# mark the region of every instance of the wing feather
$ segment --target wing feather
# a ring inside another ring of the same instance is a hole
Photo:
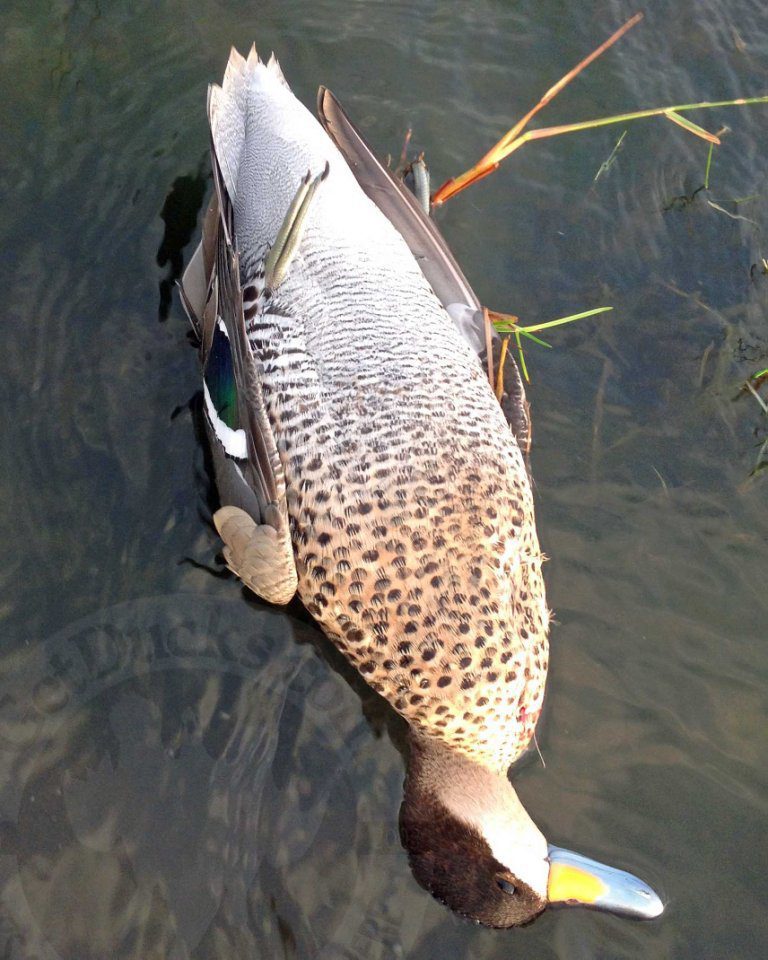
[[[457,326],[485,364],[486,341],[481,305],[434,221],[425,214],[415,197],[378,159],[372,149],[331,91],[321,85],[318,92],[317,109],[321,124],[341,152],[364,192],[379,208],[403,237],[435,293]],[[514,357],[508,356],[505,368],[502,408],[521,449],[527,457],[530,448],[531,428],[524,386]],[[492,348],[496,364],[500,354],[500,337],[494,332]]]

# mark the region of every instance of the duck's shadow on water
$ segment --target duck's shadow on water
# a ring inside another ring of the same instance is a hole
[[[341,677],[359,698],[363,714],[374,737],[379,738],[385,733],[403,757],[407,757],[407,724],[385,699],[374,691],[318,627],[297,596],[283,611],[292,623],[304,625],[301,631],[292,630],[295,642],[309,644],[334,672]],[[213,464],[206,437],[202,395],[199,391],[187,404],[194,425],[195,435],[203,453],[204,469],[197,474],[196,479],[200,502],[199,517],[210,529],[214,537],[219,538],[211,517],[220,505],[213,477]],[[204,564],[190,557],[183,558],[180,562],[190,564],[216,579],[235,579],[226,566],[220,553],[214,565]],[[265,609],[277,613],[277,609],[264,604],[247,588],[242,587],[240,592],[242,601],[252,609],[257,618]]]
[[[390,750],[382,762],[353,694],[322,661],[349,676],[350,669],[304,619],[263,607],[222,583],[221,596],[183,594],[139,600],[105,610],[19,652],[3,664],[10,691],[0,710],[3,734],[2,851],[7,854],[2,885],[13,929],[8,941],[23,957],[217,956],[224,941],[233,948],[226,956],[274,956],[290,941],[298,956],[336,956],[322,950],[348,949],[364,934],[360,899],[381,903],[407,875],[394,824],[403,766]],[[402,747],[404,723],[352,673],[349,679],[360,695],[367,720],[379,734],[385,727]],[[347,879],[376,862],[362,892]]]
[[[169,266],[167,275],[160,283],[158,314],[162,321],[170,315],[174,287],[184,272],[184,252],[196,234],[200,212],[212,177],[207,153],[194,174],[181,175],[175,179],[159,214],[166,226],[156,257],[157,264],[162,267]],[[286,609],[286,613],[297,621],[303,622],[308,628],[300,642],[311,642],[318,653],[329,665],[353,689],[360,699],[363,713],[376,737],[387,731],[392,742],[403,756],[407,751],[407,725],[382,697],[375,693],[326,637],[319,631],[299,600],[295,599]],[[213,464],[207,441],[201,392],[197,392],[188,402],[177,407],[171,414],[173,419],[186,408],[190,412],[196,439],[203,452],[204,471],[197,476],[197,486],[205,506],[200,512],[201,519],[215,532],[211,516],[220,505],[215,485]],[[231,577],[220,556],[218,567],[206,566],[187,556],[183,561],[203,569],[213,577],[225,579]],[[247,589],[242,588],[243,599],[258,610],[264,607]]]
[[[196,234],[198,217],[212,177],[209,158],[207,152],[193,174],[181,175],[175,179],[167,195],[160,214],[165,226],[163,235],[156,257],[157,266],[166,270],[166,274],[159,282],[159,296],[158,317],[161,322],[168,319],[172,308],[174,287],[182,275],[184,266],[184,251]]]
[[[395,826],[404,765],[393,751],[371,750],[371,731],[405,751],[406,725],[321,634],[297,600],[284,611],[268,607],[231,583],[219,582],[214,593],[185,593],[141,599],[104,610],[45,639],[35,638],[2,663],[9,693],[0,704],[2,808],[1,848],[6,855],[0,881],[8,916],[7,956],[74,958],[260,956],[290,955],[332,957],[366,953],[366,938],[382,940],[381,910],[367,910],[360,901],[383,904],[409,876]],[[157,259],[171,270],[160,289],[160,317],[168,315],[167,295],[183,267],[182,256],[204,198],[206,175],[178,178],[162,210],[167,229]],[[196,478],[200,518],[207,523],[218,505],[208,460]],[[197,438],[207,457],[200,399],[194,396],[188,405]],[[362,862],[378,865],[359,890],[349,880]],[[219,579],[227,575],[221,564],[208,570]]]

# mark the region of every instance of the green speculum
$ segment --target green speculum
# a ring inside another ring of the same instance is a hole
[[[207,359],[204,376],[215,410],[223,423],[234,430],[240,427],[237,408],[237,395],[232,358],[228,337],[218,322],[214,331],[210,352]]]

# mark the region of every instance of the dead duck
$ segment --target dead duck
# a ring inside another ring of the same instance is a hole
[[[506,771],[528,746],[541,710],[548,663],[548,612],[526,460],[529,426],[523,388],[513,364],[508,368],[503,405],[498,404],[479,356],[491,347],[478,302],[431,220],[378,162],[328,90],[320,89],[318,123],[291,92],[274,57],[263,63],[253,47],[247,59],[232,50],[222,85],[210,87],[208,102],[215,193],[205,218],[202,241],[183,277],[183,299],[200,341],[205,412],[221,506],[214,516],[227,563],[248,587],[269,603],[287,603],[297,593],[309,612],[360,673],[409,723],[411,746],[400,818],[401,834],[416,880],[455,912],[490,926],[507,927],[529,921],[552,902],[579,902],[638,917],[655,917],[663,906],[649,886],[630,875],[549,845],[518,799]]]

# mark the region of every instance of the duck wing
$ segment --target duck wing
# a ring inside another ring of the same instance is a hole
[[[330,90],[322,86],[318,89],[317,112],[322,125],[344,157],[362,189],[384,214],[403,237],[427,280],[455,324],[484,363],[486,351],[485,329],[481,304],[462,271],[434,221],[426,215],[410,190],[393,176],[378,159],[370,146]],[[522,451],[527,456],[530,450],[531,428],[528,405],[522,380],[517,365],[512,357],[507,358],[504,374],[504,390],[501,406]],[[499,335],[494,331],[492,345],[495,370],[499,360],[501,343]]]
[[[260,363],[249,347],[245,322],[239,258],[235,243],[233,206],[223,176],[215,141],[212,135],[211,154],[215,192],[204,220],[203,237],[181,281],[182,300],[200,341],[206,423],[222,507],[214,516],[214,522],[225,543],[224,554],[230,568],[256,593],[272,603],[287,603],[295,594],[297,579],[288,519],[285,478],[263,396]]]

